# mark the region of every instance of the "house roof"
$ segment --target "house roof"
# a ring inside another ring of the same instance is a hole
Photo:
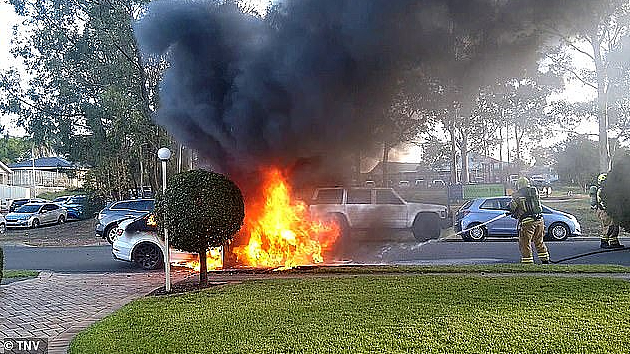
[[[10,169],[32,168],[34,163],[35,168],[71,168],[75,166],[72,163],[63,158],[59,157],[44,157],[40,158],[36,158],[33,163],[33,159],[28,159],[20,162],[9,165]]]
[[[6,165],[0,161],[0,170],[1,172],[0,173],[4,173],[7,174],[12,173],[11,169]]]

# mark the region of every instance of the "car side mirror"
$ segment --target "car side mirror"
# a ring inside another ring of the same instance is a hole
[[[48,212],[47,210],[42,210],[41,209],[40,214],[44,214]]]

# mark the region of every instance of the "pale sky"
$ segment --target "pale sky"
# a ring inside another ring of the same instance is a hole
[[[5,0],[0,0],[0,70],[5,69],[16,65],[15,59],[9,52],[11,36],[12,36],[12,27],[20,21],[19,17],[15,13],[12,6]],[[573,82],[558,98],[576,102],[591,99],[595,94],[594,90]],[[412,146],[404,147],[394,152],[392,158],[402,161],[418,162],[420,154],[420,147]],[[24,129],[16,127],[14,121],[16,117],[4,116],[0,115],[0,124],[4,125],[12,135],[25,135]],[[597,133],[597,122],[583,122],[574,130],[579,133]],[[248,0],[263,14],[270,0]],[[553,133],[553,139],[548,139],[548,145],[563,140],[567,134],[559,131]]]

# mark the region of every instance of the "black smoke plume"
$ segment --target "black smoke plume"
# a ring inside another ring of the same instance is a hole
[[[340,161],[345,153],[367,149],[379,142],[378,132],[401,77],[410,70],[420,68],[442,82],[454,82],[472,94],[480,85],[534,62],[534,54],[543,39],[538,28],[544,23],[555,23],[584,1],[539,0],[285,0],[272,7],[265,17],[244,12],[231,1],[200,1],[158,0],[150,3],[144,16],[136,25],[136,35],[145,56],[164,56],[169,64],[161,84],[160,103],[156,118],[177,140],[195,149],[218,169],[231,174],[237,174],[272,164],[290,166],[299,161]]]

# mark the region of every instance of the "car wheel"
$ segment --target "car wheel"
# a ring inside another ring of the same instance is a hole
[[[115,224],[108,226],[104,231],[105,239],[112,245],[116,237],[116,232],[117,224]]]
[[[40,223],[38,219],[34,219],[32,222],[31,227],[34,228],[38,228],[40,225]]]
[[[58,224],[63,224],[65,221],[65,217],[62,215],[60,215],[58,219]]]
[[[483,227],[477,227],[465,233],[466,235],[465,241],[475,241],[477,242],[485,240],[487,236],[487,230],[486,228],[482,226]],[[468,225],[468,229],[469,229],[476,226],[482,224],[477,222],[478,223],[472,223]]]
[[[570,231],[567,225],[563,223],[554,223],[549,227],[548,234],[548,239],[554,241],[562,241],[567,239],[570,233]]]
[[[421,241],[426,241],[429,239],[435,239],[439,238],[441,230],[440,225],[440,219],[436,214],[432,213],[422,213],[417,215],[412,226],[412,232],[416,240]]]
[[[348,222],[344,215],[338,214],[329,214],[329,220],[330,220],[337,224],[339,228],[339,238],[343,240],[345,240],[349,238],[350,232],[350,227]]]
[[[145,243],[140,244],[134,249],[132,258],[135,263],[142,268],[146,270],[152,270],[160,268],[163,264],[163,255],[159,247],[151,243]]]
[[[0,234],[5,234],[7,230],[6,224],[5,223],[1,223],[3,224],[0,224]]]

